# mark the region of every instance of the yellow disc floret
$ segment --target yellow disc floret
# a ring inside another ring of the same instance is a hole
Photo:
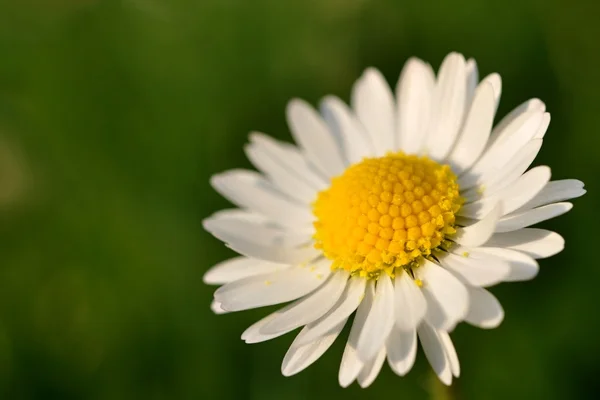
[[[333,179],[330,187],[320,192],[313,206],[315,218],[315,246],[323,251],[325,256],[333,260],[333,268],[340,268],[369,277],[377,276],[384,270],[391,272],[398,267],[407,267],[415,263],[421,257],[430,255],[432,250],[441,245],[446,236],[454,233],[455,214],[462,204],[456,177],[448,165],[441,165],[427,158],[397,152],[378,158],[368,158],[351,166],[341,175]]]

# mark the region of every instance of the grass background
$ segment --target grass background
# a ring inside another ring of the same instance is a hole
[[[541,274],[533,282],[508,284],[493,289],[507,311],[505,322],[497,330],[483,331],[462,324],[453,335],[462,365],[462,376],[455,385],[456,399],[596,399],[600,356],[598,297],[600,270],[597,260],[599,185],[600,26],[593,1],[524,0],[482,1],[266,0],[0,0],[0,399],[299,399],[427,398],[429,368],[421,353],[413,372],[401,380],[386,367],[369,391],[336,386],[342,339],[311,368],[292,378],[281,377],[279,367],[292,335],[249,347],[238,336],[266,309],[215,317],[208,308],[213,290],[200,280],[208,267],[232,254],[202,229],[201,219],[228,204],[208,186],[209,175],[229,168],[250,166],[242,151],[248,130],[260,130],[289,141],[284,115],[285,102],[296,95],[313,103],[329,92],[347,99],[353,82],[366,66],[377,66],[393,85],[406,58],[416,55],[438,67],[446,53],[455,50],[477,59],[482,76],[498,71],[504,80],[499,116],[532,96],[544,99],[553,119],[537,164],[550,164],[555,179],[575,177],[585,181],[589,192],[568,215],[544,224],[567,238],[566,251],[541,263]]]

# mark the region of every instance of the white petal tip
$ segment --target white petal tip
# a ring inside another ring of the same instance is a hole
[[[216,190],[217,190],[220,184],[221,177],[222,173],[220,174],[215,174],[210,177],[209,182],[212,187]]]
[[[214,226],[214,219],[211,215],[211,217],[208,217],[203,220],[202,221],[202,225],[205,231],[212,233],[212,230]]]
[[[229,306],[229,305],[223,303],[222,300],[226,300],[218,293],[217,293],[219,289],[218,288],[214,295],[214,301],[220,304],[220,308],[225,312],[230,312],[237,311]]]
[[[305,115],[305,111],[312,108],[306,101],[299,98],[293,98],[289,100],[286,106],[286,115],[288,119],[288,123],[292,124],[291,121],[295,121],[304,120]]]
[[[220,284],[220,283],[216,281],[211,272],[212,271],[208,271],[208,272],[204,274],[202,279],[204,284],[211,285],[215,285]]]
[[[551,232],[556,235],[555,239],[557,243],[554,243],[552,250],[547,251],[545,254],[536,255],[535,258],[539,259],[548,258],[553,256],[563,251],[565,246],[565,242],[564,238],[560,235],[554,232]]]
[[[546,108],[545,103],[541,100],[537,98],[533,98],[529,101],[529,105],[528,109],[531,110],[538,110],[542,112],[544,112]]]
[[[417,68],[421,68],[426,65],[427,65],[424,61],[416,57],[412,57],[408,59],[405,64],[405,68],[412,68],[410,69],[417,67]]]
[[[269,136],[263,133],[255,131],[253,131],[249,133],[248,137],[250,142],[254,143],[265,139],[271,139]]]
[[[485,81],[491,84],[495,94],[499,94],[501,90],[501,78],[499,74],[497,73],[492,73],[485,78]]]
[[[228,312],[222,308],[220,303],[216,301],[213,301],[210,307],[213,312],[218,315],[223,314]]]
[[[362,79],[371,79],[375,78],[378,79],[383,76],[382,75],[382,74],[377,68],[373,67],[368,67],[364,70]]]
[[[463,54],[455,51],[451,51],[446,57],[446,59],[461,59],[466,62],[465,58]]]
[[[443,383],[446,386],[451,386],[452,382],[452,376],[450,372],[448,375],[444,375],[442,376],[438,375],[438,378],[442,384]]]
[[[349,374],[345,373],[347,374],[340,374],[338,377],[338,381],[339,385],[343,388],[347,388],[348,387],[357,379],[357,374],[359,373],[353,374]]]
[[[352,383],[352,381],[350,382],[343,381],[339,380],[338,382],[340,386],[340,387],[345,388],[349,387]]]
[[[497,319],[483,322],[482,324],[478,326],[479,328],[484,329],[494,329],[500,326],[503,321],[504,318],[504,314],[501,315],[503,316]]]
[[[289,100],[286,106],[287,111],[290,112],[294,110],[295,108],[299,107],[303,107],[307,105],[307,103],[303,100],[299,98],[293,98]]]

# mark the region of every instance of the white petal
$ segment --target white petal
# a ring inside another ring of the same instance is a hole
[[[279,315],[285,312],[290,309],[294,305],[290,304],[263,318],[252,325],[245,330],[242,334],[241,338],[248,344],[258,343],[270,340],[277,337],[281,336],[287,333],[293,329],[286,331],[282,331],[275,333],[268,334],[262,332],[262,328]]]
[[[466,251],[471,256],[486,256],[501,260],[509,264],[510,268],[508,275],[505,276],[503,280],[507,282],[528,280],[534,278],[537,274],[539,270],[539,265],[533,258],[528,255],[515,250],[493,247],[479,247],[479,248]],[[456,254],[460,254],[453,248],[452,251]]]
[[[435,80],[434,73],[430,65],[416,58],[411,58],[405,64],[403,69],[396,89],[397,97],[397,108],[398,116],[397,120],[398,142],[398,148],[408,154],[415,154],[421,151],[426,142],[426,136],[429,125],[431,112],[433,91]]]
[[[479,160],[467,171],[459,178],[459,184],[462,189],[467,189],[481,183],[485,177],[495,173],[509,163],[510,161],[525,144],[532,140],[543,119],[543,112],[534,110],[519,116],[508,125],[505,130],[498,134],[495,141],[491,137],[486,150]]]
[[[467,114],[463,129],[458,138],[455,146],[448,158],[448,161],[456,174],[460,174],[465,170],[471,167],[475,161],[479,158],[484,149],[491,131],[496,108],[495,96],[493,88],[490,83],[482,83],[476,90],[473,101]]]
[[[386,347],[388,363],[392,369],[397,375],[402,376],[409,372],[413,365],[416,358],[417,346],[416,328],[411,331],[402,331],[395,327],[392,331],[388,338]]]
[[[323,99],[320,110],[325,120],[332,131],[338,132],[338,135],[341,139],[342,145],[346,160],[352,164],[360,161],[365,157],[374,155],[375,151],[369,137],[364,128],[345,103],[335,96],[328,96]]]
[[[447,356],[446,357],[445,349],[436,331],[431,326],[426,323],[422,323],[418,330],[418,335],[426,357],[435,372],[441,381],[446,385],[450,385],[452,381],[452,372],[450,363]]]
[[[530,209],[544,205],[579,197],[586,193],[583,182],[573,179],[567,179],[563,180],[560,180],[548,182],[540,192],[532,199],[520,208],[520,210],[525,210]]]
[[[395,281],[395,305],[396,327],[402,331],[414,331],[425,315],[427,304],[421,290],[407,272],[403,271],[396,274]]]
[[[374,146],[375,150],[377,156],[382,156],[391,150],[395,148],[395,107],[393,95],[390,88],[382,74],[377,70],[373,68],[368,68],[354,86],[352,94],[352,105],[359,119],[366,129]]]
[[[277,226],[262,216],[238,209],[229,209],[218,211],[203,221],[203,228],[221,240],[226,243],[235,243],[237,237],[262,245],[279,246],[289,248],[303,246],[311,243],[311,231],[298,229],[294,233],[290,230]]]
[[[573,207],[572,203],[565,202],[561,203],[556,203],[528,210],[517,212],[504,217],[500,220],[496,226],[495,232],[508,232],[518,230],[561,215],[569,211]]]
[[[272,322],[288,312],[298,304],[295,302],[290,304],[263,318],[245,330],[241,337],[247,344],[263,342],[283,335],[297,328],[297,326],[290,326],[285,330],[280,330],[276,332],[268,333],[263,329]],[[298,339],[305,338],[306,329],[302,331],[303,335],[297,337],[294,343],[298,347],[304,344],[308,344],[315,341],[315,339],[302,344],[300,344]],[[333,330],[339,324],[347,319],[344,319],[337,322],[337,324],[329,328],[327,333]],[[220,305],[218,302],[212,302]],[[324,334],[320,336],[326,336]]]
[[[468,110],[473,100],[474,95],[479,82],[479,74],[476,61],[472,57],[466,61],[465,67],[467,83],[466,87],[465,104],[465,110]]]
[[[438,337],[444,349],[445,354],[449,362],[452,373],[455,377],[460,377],[460,366],[457,354],[453,344],[450,337],[448,333],[444,331],[438,331]]]
[[[215,300],[222,302],[222,308],[231,311],[237,311],[282,303],[296,299],[309,293],[324,283],[330,272],[330,260],[321,260],[313,267],[295,267],[285,270],[246,278],[232,282],[221,287],[215,292]]]
[[[224,314],[229,312],[227,311],[222,309],[220,303],[214,300],[211,303],[210,307],[212,311],[216,314]]]
[[[422,282],[422,287],[423,293],[427,301],[427,310],[425,316],[425,320],[437,328],[444,330],[452,330],[457,323],[464,318],[468,308],[468,295],[465,286],[449,272],[432,262],[425,260],[423,265],[415,269],[415,274]]]
[[[288,143],[278,141],[262,133],[253,132],[249,135],[251,143],[261,149],[265,153],[278,162],[282,167],[291,173],[295,174],[299,178],[303,180],[312,187],[316,191],[322,190],[328,187],[328,182],[323,175],[319,174],[297,147]]]
[[[394,288],[391,278],[383,272],[377,280],[377,285],[375,294],[370,311],[358,340],[356,350],[360,359],[365,363],[373,359],[381,348],[385,346],[385,342],[394,325]]]
[[[481,220],[469,226],[457,228],[457,235],[453,240],[464,246],[476,247],[486,242],[491,236],[502,213],[502,208],[500,202]]]
[[[439,257],[441,264],[460,278],[471,285],[478,286],[490,286],[498,283],[504,280],[510,272],[510,266],[507,262],[488,256],[470,253],[464,256],[451,253],[447,253]]]
[[[492,73],[484,78],[481,83],[487,83],[491,84],[494,90],[495,101],[496,105],[496,111],[498,106],[502,90],[502,83],[500,75],[496,73]]]
[[[534,136],[534,138],[538,139],[542,139],[544,137],[549,125],[550,121],[551,118],[549,113],[545,112],[543,117],[542,122],[538,128],[537,132]]]
[[[282,231],[286,231],[286,228],[282,227],[263,215],[247,210],[239,208],[228,208],[217,211],[204,220],[216,220],[239,221],[268,227],[274,229],[278,229]]]
[[[464,118],[465,108],[466,84],[466,67],[464,57],[456,53],[450,53],[444,60],[440,68],[437,81],[434,89],[433,104],[433,114],[432,125],[429,130],[426,147],[428,155],[434,160],[441,161],[445,159],[453,146]]]
[[[493,195],[484,197],[476,201],[470,202],[462,206],[459,210],[457,214],[459,216],[472,219],[481,219],[491,211],[499,204],[500,200],[498,196]]]
[[[297,301],[292,307],[272,320],[261,329],[261,332],[268,334],[283,331],[288,331],[310,323],[321,317],[331,309],[337,301],[345,288],[349,275],[346,271],[337,271],[320,287],[314,292]]]
[[[465,321],[480,328],[489,329],[495,328],[500,325],[504,317],[504,311],[498,300],[488,291],[481,288],[469,287],[470,307],[465,319]]]
[[[318,339],[311,343],[299,347],[295,341],[294,341],[285,356],[282,365],[282,374],[285,376],[290,376],[299,373],[313,363],[325,353],[327,349],[331,346],[342,330],[346,322],[345,320],[340,323],[325,336]],[[304,330],[299,333],[298,337],[301,337]]]
[[[233,250],[247,257],[270,261],[270,262],[288,264],[300,264],[307,263],[316,258],[320,255],[319,251],[310,246],[306,247],[292,248],[287,248],[279,246],[270,246],[258,244],[247,238],[236,238],[235,242],[227,242],[226,245]]]
[[[482,197],[487,197],[512,184],[527,170],[541,149],[543,141],[540,139],[534,139],[523,146],[507,164],[498,169],[493,169],[489,171],[478,180],[482,183],[478,186],[461,192],[461,195],[469,202]]]
[[[296,171],[287,168],[285,161],[279,159],[260,144],[251,143],[245,146],[245,151],[247,156],[254,166],[264,173],[283,193],[299,202],[306,203],[313,201],[316,196],[317,190],[304,180]]]
[[[495,233],[485,245],[487,247],[498,247],[507,248],[520,251],[532,257],[537,259],[549,257],[558,253],[564,249],[564,239],[558,234],[554,232],[542,229],[528,228],[519,230],[505,233]]]
[[[301,236],[293,235],[286,232],[271,228],[263,227],[249,234],[248,229],[256,226],[249,222],[243,223],[231,220],[227,221],[208,218],[203,222],[204,228],[216,237],[225,242],[227,246],[239,253],[248,257],[257,259],[266,260],[276,263],[291,264],[297,264],[307,262],[318,257],[320,253],[308,242],[301,244],[306,239]],[[239,226],[242,229],[236,230]]]
[[[374,284],[374,280],[369,280],[366,288],[365,295],[356,313],[345,349],[342,358],[338,378],[340,386],[345,387],[349,386],[357,377],[361,370],[364,364],[359,358],[356,350],[359,337],[364,327],[367,318],[369,314],[375,293]]]
[[[386,357],[386,351],[384,346],[379,351],[375,357],[367,363],[364,366],[357,378],[357,380],[361,388],[366,388],[372,384],[376,378],[380,371],[385,361]]]
[[[222,195],[239,207],[248,209],[271,219],[280,225],[292,227],[310,227],[314,218],[309,205],[302,205],[283,195],[267,180],[257,172],[244,170],[231,170],[211,177],[211,185]]]
[[[299,345],[307,344],[319,337],[324,335],[340,322],[347,319],[358,307],[365,295],[366,279],[359,277],[353,277],[348,282],[345,290],[338,301],[327,313],[317,320],[309,324],[305,333],[299,340]]]
[[[204,274],[203,279],[204,283],[214,285],[219,285],[228,283],[233,281],[251,276],[267,273],[289,268],[289,265],[283,264],[271,263],[266,261],[253,259],[240,256],[219,263],[212,267]]]
[[[339,145],[335,140],[332,134],[325,123],[318,114],[309,104],[302,100],[298,99],[294,99],[289,102],[286,110],[288,123],[293,136],[297,143],[306,151],[306,155],[315,166],[328,177],[336,176],[340,174],[344,171],[345,165],[341,156]]]
[[[526,101],[508,113],[494,128],[490,137],[492,142],[496,140],[502,132],[504,132],[507,127],[512,124],[514,120],[531,111],[545,112],[545,105],[540,99],[534,98]]]
[[[530,170],[523,175],[515,182],[508,187],[498,192],[497,195],[502,201],[504,216],[516,210],[533,198],[536,194],[540,192],[549,181],[551,176],[550,168],[546,166],[539,166]]]
[[[513,152],[529,141],[535,138],[535,136],[544,119],[544,112],[545,106],[542,102],[541,104],[510,121],[505,128],[500,129],[500,124],[495,127],[491,134],[486,151],[486,157],[492,159],[494,155],[504,155],[514,145]],[[488,152],[492,154],[487,155]]]

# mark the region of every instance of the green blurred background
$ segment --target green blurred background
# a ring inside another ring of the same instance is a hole
[[[201,283],[205,270],[232,253],[202,230],[201,219],[228,204],[208,186],[209,175],[229,168],[250,166],[241,151],[249,130],[260,130],[290,140],[283,113],[286,101],[296,95],[314,103],[328,92],[348,99],[352,83],[366,66],[377,66],[394,85],[404,61],[415,54],[438,67],[446,53],[455,50],[477,59],[482,76],[495,71],[503,76],[501,115],[528,98],[541,97],[553,116],[538,163],[552,165],[554,179],[575,177],[585,181],[589,192],[568,215],[543,225],[560,232],[568,241],[564,252],[541,263],[541,275],[532,282],[503,285],[493,289],[508,312],[504,323],[497,330],[483,331],[462,324],[453,335],[462,365],[462,376],[455,384],[456,399],[597,399],[600,387],[598,226],[598,205],[600,66],[598,8],[593,1],[505,0],[500,2],[327,0],[318,1],[152,0],[0,0],[0,399],[388,399],[427,399],[430,369],[421,354],[408,378],[398,378],[386,367],[369,390],[337,388],[337,373],[344,341],[340,340],[312,367],[291,379],[280,376],[280,364],[293,335],[250,347],[238,339],[243,329],[266,313],[266,309],[215,317],[209,309],[213,289]]]

